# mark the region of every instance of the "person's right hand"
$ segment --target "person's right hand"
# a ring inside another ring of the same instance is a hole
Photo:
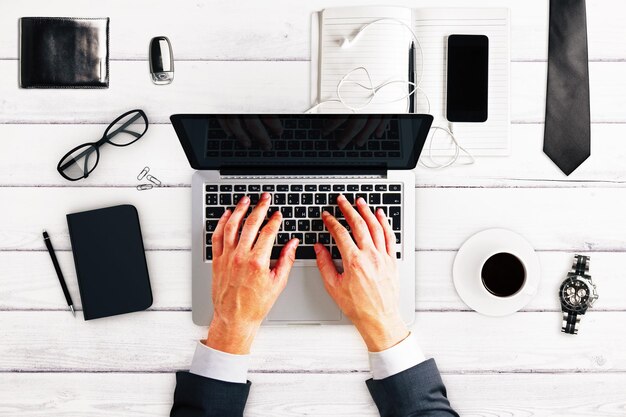
[[[401,317],[399,310],[398,273],[396,261],[395,236],[384,212],[379,208],[374,215],[362,197],[357,200],[358,213],[344,196],[340,195],[336,200],[352,231],[354,242],[347,230],[338,221],[335,217],[325,211],[323,215],[323,221],[336,242],[342,257],[344,272],[340,274],[337,270],[328,249],[319,243],[315,245],[317,261],[327,291],[344,313],[353,323],[363,338],[370,352],[377,352],[390,348],[406,338],[409,332]]]

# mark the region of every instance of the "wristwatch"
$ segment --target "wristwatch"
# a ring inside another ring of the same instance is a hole
[[[588,308],[592,307],[594,302],[598,299],[596,287],[592,282],[591,276],[589,274],[589,265],[590,257],[581,255],[575,255],[571,273],[570,271],[560,287],[559,293],[563,315],[562,332],[570,334],[577,334],[580,320],[580,316],[584,315]]]

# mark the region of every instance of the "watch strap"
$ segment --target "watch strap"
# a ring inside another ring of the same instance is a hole
[[[583,276],[590,279],[589,273],[589,269],[590,257],[582,255],[575,255],[574,258],[571,274],[579,276]]]
[[[576,313],[567,312],[563,312],[562,331],[564,333],[571,334],[575,335],[578,334],[580,320],[580,316]]]

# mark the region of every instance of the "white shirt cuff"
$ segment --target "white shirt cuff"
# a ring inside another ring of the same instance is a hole
[[[415,366],[425,361],[425,357],[414,335],[409,333],[409,336],[398,344],[390,348],[380,352],[369,352],[369,357],[370,367],[374,380],[380,380],[399,373]]]
[[[250,355],[237,355],[224,352],[213,349],[200,342],[198,342],[189,372],[197,375],[222,381],[236,383],[247,383],[247,374],[249,367],[249,359]]]

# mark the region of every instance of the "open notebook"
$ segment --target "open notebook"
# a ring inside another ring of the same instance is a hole
[[[374,86],[389,80],[408,80],[408,51],[412,38],[407,28],[395,21],[384,21],[368,27],[348,49],[340,47],[344,38],[352,39],[361,27],[370,22],[384,18],[396,19],[411,27],[419,40],[422,51],[423,63],[419,62],[421,53],[416,53],[417,80],[423,67],[421,87],[430,102],[430,107],[422,92],[416,95],[416,112],[433,114],[436,126],[449,127],[445,115],[445,106],[447,38],[450,34],[485,34],[489,39],[489,73],[488,120],[484,123],[453,123],[453,130],[459,142],[474,155],[508,155],[510,114],[509,93],[510,65],[509,10],[505,8],[432,8],[414,9],[398,7],[348,7],[344,8],[330,8],[314,14],[312,28],[311,103],[337,98],[337,86],[344,75],[359,66],[367,68]],[[408,111],[406,101],[390,102],[406,95],[409,90],[407,84],[396,84],[383,90],[364,111],[368,113],[395,113]],[[342,96],[353,105],[363,103],[369,92],[353,84],[344,84],[341,89]],[[444,132],[439,132],[432,144],[433,155],[448,155],[454,150]],[[318,108],[318,112],[347,112],[342,103],[328,103]],[[349,78],[364,84],[368,83],[366,74],[360,70]]]

